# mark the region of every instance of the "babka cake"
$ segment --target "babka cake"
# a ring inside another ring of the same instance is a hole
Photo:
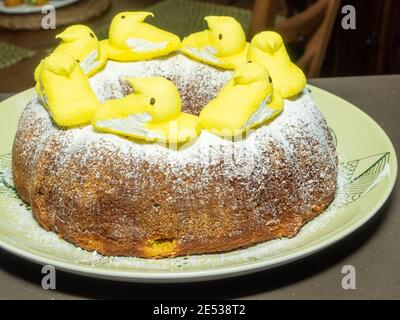
[[[322,212],[335,197],[338,162],[335,146],[325,119],[306,88],[304,75],[289,59],[280,36],[272,32],[263,32],[247,43],[236,21],[229,17],[207,17],[209,29],[189,36],[182,41],[174,35],[145,23],[143,19],[152,14],[143,12],[125,12],[114,17],[110,29],[110,39],[99,42],[93,32],[85,26],[72,26],[59,35],[61,43],[53,53],[42,61],[35,72],[37,94],[22,113],[14,143],[12,159],[14,184],[20,197],[31,205],[34,216],[45,229],[82,248],[109,255],[155,258],[229,251],[276,238],[295,236],[302,226]]]

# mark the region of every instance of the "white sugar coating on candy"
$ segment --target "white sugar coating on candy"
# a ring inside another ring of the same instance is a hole
[[[208,46],[203,49],[193,48],[186,48],[187,51],[192,55],[202,60],[217,64],[222,64],[222,61],[217,58],[216,55],[216,49],[210,46]]]
[[[100,62],[98,59],[97,61],[99,53],[98,50],[94,50],[86,56],[84,60],[80,63],[80,66],[85,73],[86,74],[87,74],[94,69],[99,66]]]
[[[156,50],[161,50],[165,48],[168,45],[169,41],[158,42],[154,42],[148,41],[144,39],[133,38],[129,38],[126,42],[129,47],[135,52],[150,52]]]

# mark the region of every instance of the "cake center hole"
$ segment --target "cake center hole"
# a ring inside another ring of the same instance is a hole
[[[166,74],[165,69],[162,71],[153,70],[155,72],[148,76],[160,76],[165,78],[174,83],[178,90],[182,101],[182,111],[190,114],[198,116],[203,108],[207,105],[208,102],[215,98],[222,88],[231,78],[231,74],[227,74],[226,71],[221,70],[208,66],[192,62],[188,62],[193,64],[193,72],[189,75],[181,74],[176,70],[172,70]],[[129,82],[122,79],[119,79],[121,91],[124,96],[128,95],[134,91]]]

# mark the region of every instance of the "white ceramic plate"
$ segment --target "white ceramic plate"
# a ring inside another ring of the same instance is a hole
[[[8,251],[32,261],[42,264],[49,264],[63,270],[82,275],[123,281],[142,282],[179,282],[200,281],[237,276],[275,267],[317,252],[341,239],[360,227],[377,213],[389,196],[394,185],[397,172],[397,163],[395,151],[389,139],[382,129],[367,115],[351,104],[323,90],[310,86],[312,94],[323,112],[336,139],[341,164],[336,199],[326,211],[301,229],[298,235],[291,239],[280,239],[267,242],[248,248],[227,253],[203,255],[154,260],[150,259],[118,257],[107,257],[79,249],[59,238],[53,233],[44,231],[33,218],[30,210],[18,197],[14,190],[11,175],[11,151],[18,120],[24,105],[33,97],[33,90],[26,91],[0,103],[0,246]]]
[[[24,4],[16,6],[8,7],[4,5],[4,1],[0,1],[0,13],[13,14],[24,14],[39,13],[43,10],[42,9],[43,6],[37,5],[32,5]],[[55,9],[72,4],[79,1],[80,0],[56,0],[54,1],[50,1],[45,5],[50,5],[54,6]]]

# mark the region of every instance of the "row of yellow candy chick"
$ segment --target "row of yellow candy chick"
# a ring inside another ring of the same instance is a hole
[[[91,29],[82,25],[76,25],[68,28],[56,37],[62,41],[51,55],[43,60],[35,71],[36,90],[40,99],[49,111],[56,123],[64,127],[70,127],[92,123],[97,130],[152,141],[161,141],[179,143],[195,138],[203,128],[223,136],[234,136],[273,118],[283,110],[283,99],[297,95],[304,89],[306,82],[303,72],[291,62],[281,38],[277,33],[268,31],[258,34],[248,44],[242,26],[232,17],[216,16],[206,17],[209,29],[191,35],[180,41],[178,36],[143,22],[152,13],[144,12],[123,12],[114,17],[109,30],[109,39],[100,42]],[[111,100],[100,103],[90,86],[88,78],[103,68],[108,60],[125,61],[139,61],[164,56],[179,50],[192,58],[215,67],[234,70],[233,78],[224,86],[215,99],[209,102],[203,109],[199,117],[181,112],[181,100],[178,90],[172,82],[160,77],[127,78],[133,89],[133,93],[123,98]]]

